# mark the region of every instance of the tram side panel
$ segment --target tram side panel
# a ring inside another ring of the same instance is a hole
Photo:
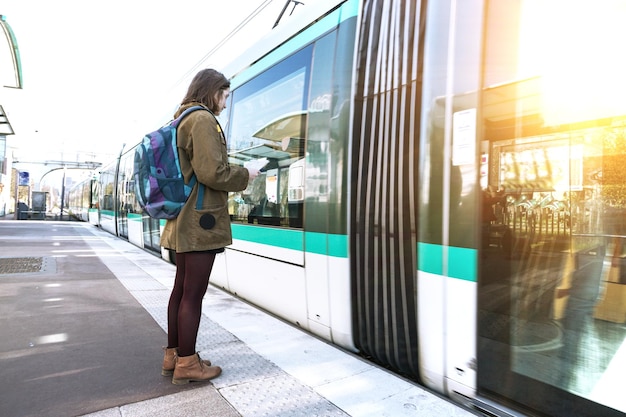
[[[478,209],[480,192],[478,181],[479,126],[477,118],[478,95],[470,92],[478,90],[480,81],[483,1],[476,1],[460,3],[429,3],[426,48],[424,59],[424,90],[428,92],[423,101],[423,120],[427,121],[422,130],[421,150],[425,165],[422,169],[422,185],[428,192],[421,195],[420,245],[425,256],[420,258],[419,292],[422,285],[429,287],[441,295],[441,305],[430,306],[443,315],[443,331],[437,334],[445,353],[441,356],[435,345],[423,350],[423,363],[438,385],[450,395],[476,396],[476,341],[478,244],[480,231],[480,213]],[[428,318],[425,304],[420,307],[420,326],[425,338],[435,336],[426,334]]]
[[[229,194],[229,209],[232,221],[233,244],[226,249],[227,290],[257,305],[307,329],[304,272],[303,231],[290,228],[288,222],[289,216],[286,204],[289,166],[298,160],[305,120],[306,86],[309,82],[312,47],[295,52],[286,48],[276,51],[268,60],[265,67],[258,65],[250,68],[255,73],[247,77],[235,77],[231,82],[229,124],[227,132],[230,163],[239,164],[264,157],[268,162],[262,173],[243,191]],[[275,55],[281,58],[281,62],[275,62]],[[282,139],[286,141],[287,146],[283,150]],[[260,104],[267,103],[276,103],[268,107]],[[288,150],[291,141],[293,150]]]
[[[326,269],[326,285],[316,286],[318,291],[311,291],[312,278],[322,276],[307,268],[307,278],[309,305],[309,319],[330,329],[330,341],[355,352],[353,325],[354,321],[352,306],[352,278],[350,274],[349,249],[349,207],[351,203],[350,184],[353,174],[349,171],[350,163],[350,134],[356,41],[356,34],[358,26],[358,2],[352,1],[345,6],[348,10],[341,13],[345,20],[341,21],[334,36],[327,36],[323,41],[331,44],[326,48],[329,55],[329,62],[333,62],[333,70],[330,75],[324,65],[326,59],[321,53],[316,52],[317,79],[321,89],[312,98],[312,111],[309,126],[309,137],[314,138],[318,130],[327,132],[328,143],[324,146],[328,177],[326,181],[327,199],[321,199],[313,193],[310,200],[308,192],[305,209],[305,230],[324,232],[326,239],[326,249],[324,265]],[[316,213],[325,215],[326,221],[320,224],[321,229],[315,229],[308,216]],[[309,257],[314,255],[312,251],[307,250],[307,266],[319,264]],[[323,300],[322,308],[315,308],[314,300]],[[325,97],[331,96],[330,104],[327,111]],[[326,317],[318,317],[319,311],[328,313]]]
[[[338,28],[316,41],[311,80],[307,131],[304,199],[305,265],[308,313],[309,324],[313,332],[345,347],[353,350],[350,298],[350,283],[347,234],[348,176],[347,166],[349,137],[350,104],[356,22],[355,16],[343,21],[337,20]],[[343,12],[333,17],[337,19],[349,13]]]
[[[354,37],[356,1],[351,1],[323,17],[313,26],[273,50],[271,54],[243,75],[232,80],[232,88],[228,137],[231,160],[236,163],[264,156],[270,161],[263,173],[242,193],[231,193],[231,212],[234,243],[226,251],[227,276],[217,279],[230,291],[322,337],[352,349],[346,229],[346,197],[344,191],[349,104]],[[281,103],[267,108],[255,105],[262,102]]]

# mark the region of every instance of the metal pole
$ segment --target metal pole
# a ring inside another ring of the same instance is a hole
[[[16,169],[14,169],[15,177],[15,197],[14,218],[15,220],[19,220],[19,214],[18,210],[19,206],[18,204],[19,202],[18,197],[19,191],[19,187],[20,171]]]
[[[59,220],[63,220],[64,201],[65,193],[66,170],[64,166],[63,171],[63,175],[61,193],[60,212],[60,216]]]

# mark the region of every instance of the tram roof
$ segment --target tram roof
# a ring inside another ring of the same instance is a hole
[[[307,2],[304,9],[289,19],[277,26],[270,32],[255,43],[244,52],[224,67],[222,71],[227,78],[231,79],[258,61],[276,48],[314,23],[320,18],[336,8],[348,0],[317,0],[314,2]]]

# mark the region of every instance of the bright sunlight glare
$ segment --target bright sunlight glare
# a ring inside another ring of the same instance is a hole
[[[580,0],[561,0],[548,2],[540,0],[529,0],[524,2],[521,17],[521,33],[519,53],[519,76],[541,76],[543,88],[543,112],[546,125],[556,125],[579,122],[614,116],[626,113],[626,55],[622,54],[624,40],[626,36],[626,25],[618,18],[626,13],[626,2],[619,0],[605,0],[598,3]]]

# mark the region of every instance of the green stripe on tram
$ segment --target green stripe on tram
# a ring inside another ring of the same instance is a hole
[[[347,235],[341,235],[329,234],[310,232],[305,232],[301,230],[286,229],[235,224],[231,224],[233,238],[250,242],[259,243],[291,250],[304,251],[306,246],[306,252],[345,258],[347,258]]]
[[[307,252],[343,258],[348,258],[347,235],[328,234],[313,232],[305,232],[306,246]]]
[[[302,236],[303,232],[299,230],[283,229],[267,227],[262,227],[250,225],[231,224],[233,238],[246,241],[265,244],[282,248],[303,251],[303,240]]]
[[[453,278],[475,282],[477,281],[477,250],[468,248],[448,247],[448,253],[447,276]],[[418,270],[438,275],[443,275],[443,253],[444,247],[440,245],[418,242]]]

